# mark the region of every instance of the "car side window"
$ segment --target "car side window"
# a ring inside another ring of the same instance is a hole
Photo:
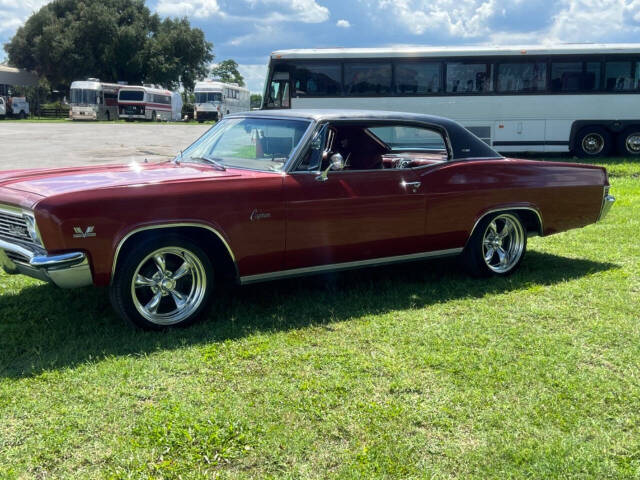
[[[390,151],[383,155],[383,164],[385,168],[414,168],[447,161],[448,155],[446,143],[442,133],[436,130],[427,128],[402,125],[370,127],[369,131],[388,146]]]

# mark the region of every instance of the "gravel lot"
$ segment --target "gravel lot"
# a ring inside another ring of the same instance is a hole
[[[127,163],[133,160],[142,161],[146,158],[150,161],[156,161],[173,157],[181,148],[185,148],[208,129],[212,125],[159,123],[73,123],[69,122],[49,123],[14,122],[0,121],[0,170],[25,168],[48,167],[110,163]]]

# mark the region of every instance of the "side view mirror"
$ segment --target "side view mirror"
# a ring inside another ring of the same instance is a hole
[[[319,174],[321,175],[316,176],[315,179],[323,182],[328,180],[328,174],[329,170],[335,170],[339,171],[345,169],[345,164],[344,159],[340,153],[335,153],[330,158],[330,163],[328,167]]]

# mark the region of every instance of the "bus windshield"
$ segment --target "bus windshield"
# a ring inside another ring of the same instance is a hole
[[[178,160],[188,162],[216,163],[226,167],[246,168],[256,170],[281,171],[292,153],[300,142],[311,123],[305,120],[255,118],[247,117],[241,117],[221,121],[182,153]]]
[[[70,90],[70,100],[71,104],[82,104],[93,105],[97,104],[98,94],[98,90],[82,89],[77,89],[75,88]]]
[[[144,101],[144,92],[140,90],[121,90],[119,93],[119,100],[128,101]]]
[[[222,92],[195,92],[195,103],[203,103],[222,102]]]

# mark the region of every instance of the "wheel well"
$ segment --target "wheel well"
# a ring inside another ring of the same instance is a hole
[[[543,236],[543,231],[542,218],[538,211],[532,208],[512,208],[504,207],[506,208],[494,209],[490,210],[478,217],[467,239],[467,243],[474,233],[476,229],[483,219],[488,215],[502,213],[509,213],[517,215],[521,220],[523,225],[526,229],[528,236],[535,235]]]
[[[230,280],[237,282],[239,277],[237,266],[227,245],[217,234],[207,228],[195,226],[174,226],[170,227],[161,227],[143,230],[126,237],[124,241],[116,252],[116,256],[113,261],[112,276],[111,280],[112,282],[119,263],[136,244],[145,239],[160,235],[164,236],[168,234],[177,234],[185,237],[194,242],[208,254],[217,272],[216,278]]]
[[[570,134],[569,143],[570,149],[574,149],[578,133],[585,127],[597,127],[602,128],[609,132],[610,134],[615,136],[623,131],[627,128],[640,125],[640,120],[578,120],[572,123]]]
[[[543,233],[542,231],[541,218],[538,213],[532,210],[524,209],[516,210],[514,211],[519,217],[525,227],[528,234],[536,234],[541,236]]]

